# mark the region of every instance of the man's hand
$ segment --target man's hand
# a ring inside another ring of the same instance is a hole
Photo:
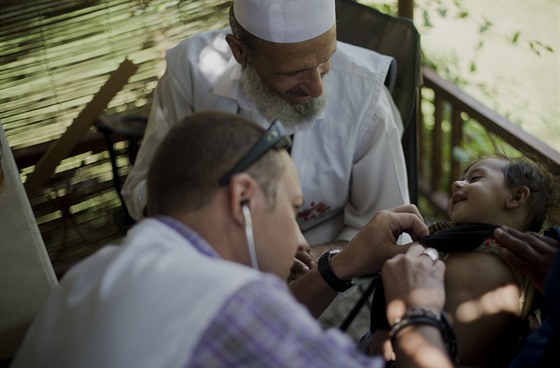
[[[529,279],[536,289],[543,292],[547,273],[550,268],[555,256],[559,249],[560,245],[557,240],[532,232],[523,233],[505,226],[501,226],[495,230],[493,234],[501,247],[499,255],[503,260],[522,273]]]
[[[397,254],[404,252],[408,248],[396,245],[397,240],[402,233],[407,232],[414,241],[429,235],[429,231],[415,205],[404,205],[392,209],[378,212],[370,221],[350,242],[344,249],[341,254],[331,259],[333,270],[339,278],[348,280],[354,277],[370,275],[379,272],[384,262]]]
[[[396,254],[403,252],[407,247],[397,246],[396,242],[400,234],[406,230],[414,239],[418,239],[429,234],[416,207],[412,205],[404,205],[391,210],[378,212],[373,218],[351,242],[346,245],[340,254],[332,258],[330,262],[332,270],[339,279],[349,280],[354,277],[369,275],[379,272],[384,262]],[[337,294],[325,281],[316,268],[289,285],[296,298],[303,304],[307,306],[312,315],[318,317],[331,302]]]
[[[412,245],[407,252],[396,256],[385,263],[382,270],[382,279],[387,299],[387,312],[388,320],[392,322],[397,318],[401,318],[408,309],[418,307],[429,308],[435,315],[439,315],[444,306],[445,296],[443,278],[445,267],[442,261],[435,262],[429,257],[421,254],[425,249],[419,245]],[[392,345],[389,339],[389,330],[375,329],[367,351],[369,355],[382,355],[387,361],[396,359]]]
[[[431,310],[435,315],[439,315],[445,304],[444,274],[445,266],[441,259],[434,260],[422,252],[426,249],[422,246],[417,244],[411,246],[405,254],[400,254],[385,262],[381,272],[387,306],[387,318],[390,323],[403,316],[406,311],[411,308],[422,307]]]
[[[306,243],[304,244],[300,244],[298,247],[295,259],[293,264],[290,270],[290,274],[288,278],[288,283],[293,281],[307,273],[310,269],[314,268],[316,264],[316,260],[312,253],[310,245]]]
[[[445,266],[443,262],[432,255],[425,254],[425,248],[417,244],[411,246],[405,254],[399,254],[385,263],[381,271],[387,305],[387,319],[392,322],[403,317],[406,311],[412,308],[426,308],[437,316],[441,314],[445,301],[444,276]],[[440,332],[432,326],[419,324],[402,328],[393,339],[391,346],[395,353],[385,344],[383,352],[385,357],[396,358],[397,365],[405,367],[413,366],[422,367],[453,367]],[[431,249],[432,253],[436,250]]]

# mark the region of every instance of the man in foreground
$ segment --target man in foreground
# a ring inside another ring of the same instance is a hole
[[[443,289],[443,263],[417,246],[383,264],[397,252],[396,239],[405,230],[415,240],[428,234],[416,207],[406,206],[378,213],[341,253],[335,256],[323,267],[315,268],[292,284],[292,294],[284,282],[299,244],[304,241],[295,218],[303,199],[294,166],[286,150],[290,141],[277,122],[265,132],[257,126],[235,115],[209,112],[194,114],[169,133],[155,156],[148,175],[149,212],[152,217],[142,221],[132,229],[123,245],[106,247],[68,272],[35,320],[11,367],[41,366],[73,367],[86,366],[210,366],[214,367],[251,366],[384,366],[383,358],[367,357],[356,350],[353,341],[337,330],[323,331],[311,314],[318,315],[335,296],[331,283],[347,283],[353,278],[382,271],[388,304],[387,318],[396,322],[393,337],[397,358],[403,366],[451,366],[440,331],[439,316],[445,300]],[[198,160],[184,160],[185,151]]]

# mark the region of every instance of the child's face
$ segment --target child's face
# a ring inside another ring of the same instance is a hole
[[[503,171],[502,171],[507,162],[499,159],[484,159],[473,164],[460,179],[452,184],[452,196],[448,204],[448,212],[451,220],[456,225],[471,223],[480,223],[500,225],[506,223],[505,219],[508,214],[506,205],[507,201],[511,194],[511,190],[506,186]]]

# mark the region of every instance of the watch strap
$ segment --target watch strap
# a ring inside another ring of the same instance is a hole
[[[318,263],[318,270],[321,275],[327,284],[335,291],[339,292],[343,292],[347,290],[354,285],[352,282],[339,279],[335,274],[332,269],[330,264],[331,258],[340,253],[340,250],[332,250],[325,253],[319,258]]]

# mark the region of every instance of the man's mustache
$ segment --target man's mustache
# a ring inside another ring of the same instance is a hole
[[[298,97],[305,97],[309,95],[299,88],[294,88],[284,93],[284,95]]]

